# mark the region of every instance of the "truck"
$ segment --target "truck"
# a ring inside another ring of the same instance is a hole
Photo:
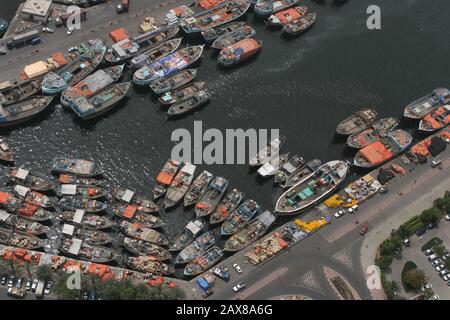
[[[45,285],[45,282],[41,280],[39,280],[39,281],[36,288],[35,292],[36,298],[41,299],[43,297]]]
[[[39,32],[36,30],[33,30],[26,32],[12,37],[12,44],[15,46],[24,45],[36,38],[39,38]]]
[[[129,0],[122,0],[122,2],[116,6],[116,12],[120,14],[120,13],[127,12],[128,12],[129,8]]]

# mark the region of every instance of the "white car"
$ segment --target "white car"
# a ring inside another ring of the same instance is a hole
[[[70,47],[69,49],[68,47],[68,52],[71,53],[77,50],[77,47]]]
[[[42,30],[42,32],[51,33],[55,32],[54,31],[54,30],[48,27],[43,27]]]
[[[445,217],[446,222],[447,221],[450,221],[450,214],[447,214]]]
[[[434,260],[432,263],[432,266],[435,267],[441,264],[442,264],[443,261],[440,259],[436,259],[438,260]]]
[[[445,275],[441,278],[443,278],[443,280],[447,282],[448,280],[449,282],[449,278],[450,279],[448,275]]]
[[[242,269],[236,262],[234,265],[233,263],[233,267],[239,275],[240,274],[241,274],[243,270]]]
[[[431,255],[432,253],[433,255],[433,250],[432,249],[428,249],[424,251],[424,254],[427,256]]]
[[[233,291],[236,292],[237,292],[245,288],[246,284],[243,282],[239,282],[238,284],[233,287]]]
[[[345,212],[344,210],[340,210],[333,215],[337,218],[338,218],[342,217],[345,213]]]
[[[430,300],[439,300],[439,295],[436,294],[434,295],[433,296],[428,299]]]
[[[442,268],[441,266],[436,266],[435,269],[437,272],[441,272]]]
[[[67,35],[71,35],[73,33],[74,29],[71,27],[70,26],[67,30]]]

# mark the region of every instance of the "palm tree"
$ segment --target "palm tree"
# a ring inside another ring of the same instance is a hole
[[[38,279],[43,281],[46,282],[51,281],[53,278],[52,270],[50,265],[48,264],[42,264],[44,265],[40,265],[37,270],[36,275]]]
[[[15,259],[11,259],[10,261],[9,259],[9,264],[10,270],[12,275],[17,276],[20,272],[23,267],[23,265],[19,260]]]

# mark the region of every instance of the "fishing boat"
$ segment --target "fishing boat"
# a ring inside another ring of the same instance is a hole
[[[166,249],[160,246],[142,240],[132,239],[134,238],[125,237],[122,243],[125,249],[132,253],[136,255],[141,255],[152,256],[159,261],[170,260],[171,256],[170,252]]]
[[[91,177],[99,175],[103,172],[98,165],[94,162],[89,160],[79,159],[75,159],[58,157],[53,159],[52,171],[58,173],[66,173],[84,177]]]
[[[175,38],[162,43],[151,49],[131,59],[130,64],[131,69],[138,69],[144,67],[145,65],[149,65],[164,57],[178,49],[179,45],[181,44],[182,38]]]
[[[31,119],[35,117],[49,106],[54,97],[52,96],[35,96],[15,104],[4,106],[0,103],[0,127],[6,127],[19,124]]]
[[[307,30],[313,25],[316,20],[317,14],[315,13],[308,13],[297,20],[287,23],[283,26],[283,30],[286,34],[293,35],[297,35]]]
[[[199,236],[191,243],[186,247],[177,255],[175,260],[175,264],[185,264],[191,261],[201,255],[215,244],[215,238],[211,232],[206,232]]]
[[[16,211],[18,215],[32,221],[42,222],[50,220],[52,216],[52,213],[44,208],[29,204],[30,203],[22,203]]]
[[[189,222],[184,228],[182,232],[177,235],[172,243],[169,248],[169,251],[178,251],[183,249],[194,240],[204,227],[206,223],[204,220],[198,219]]]
[[[152,256],[139,256],[137,257],[130,257],[126,260],[126,264],[131,268],[141,272],[154,274],[157,275],[169,275],[174,273],[175,271],[174,267],[162,262],[158,260]]]
[[[198,81],[191,84],[188,84],[173,91],[166,93],[159,98],[159,102],[163,105],[170,105],[182,101],[186,100],[194,96],[198,92],[206,88],[206,83],[202,81]]]
[[[243,26],[232,32],[224,34],[218,38],[212,43],[211,47],[215,49],[221,50],[230,46],[240,41],[245,39],[254,37],[256,36],[256,32],[251,26],[247,25],[243,25]]]
[[[14,162],[14,154],[7,143],[2,139],[0,139],[0,160],[7,162]]]
[[[105,55],[105,59],[108,63],[115,64],[122,63],[143,52],[147,51],[172,38],[178,33],[179,29],[178,25],[168,25],[132,38],[126,38],[113,44],[107,51]]]
[[[38,77],[20,82],[9,83],[3,87],[3,84],[0,90],[0,103],[2,106],[6,106],[19,103],[37,94],[41,91],[42,77]]]
[[[291,187],[311,174],[319,168],[322,164],[321,160],[317,159],[313,159],[303,166],[301,166],[289,176],[283,186],[283,188],[287,188]]]
[[[419,126],[419,130],[424,131],[430,132],[438,130],[446,126],[450,123],[450,105],[446,105],[438,108],[427,115],[420,121]]]
[[[35,174],[31,173],[27,170],[21,167],[17,168],[14,167],[9,170],[8,175],[9,180],[13,183],[18,183],[31,189],[35,191],[41,191],[41,192],[53,190],[55,188],[55,184]]]
[[[245,226],[246,223],[253,219],[254,216],[257,215],[260,209],[260,205],[255,201],[251,199],[248,199],[243,202],[234,212],[227,217],[223,223],[221,227],[221,235],[225,236],[228,235],[232,235]]]
[[[175,205],[182,200],[193,180],[196,166],[186,162],[183,166],[172,181],[166,193],[164,200],[164,207],[167,209]]]
[[[80,81],[74,85],[64,90],[61,95],[61,104],[65,106],[70,106],[77,101],[82,98],[88,99],[94,96],[110,85],[117,81],[121,78],[124,67],[124,65],[113,66],[99,70]]]
[[[148,213],[145,213],[138,211],[136,206],[128,204],[124,206],[118,205],[113,206],[112,211],[114,215],[122,219],[126,219],[132,222],[140,223],[144,225],[149,228],[158,228],[162,227],[165,223],[162,219],[152,215]]]
[[[44,234],[48,232],[49,228],[36,221],[31,221],[26,219],[19,216],[10,214],[0,209],[0,226],[10,229],[13,229],[17,231],[37,236]]]
[[[59,217],[63,222],[67,222],[76,224],[90,229],[99,230],[108,229],[114,226],[115,224],[114,222],[106,217],[94,214],[88,213],[86,211],[79,209],[69,211],[62,211],[59,216]]]
[[[63,184],[57,188],[56,192],[57,196],[61,197],[66,196],[72,196],[84,198],[89,199],[97,199],[106,197],[107,191],[100,187],[90,186],[79,186],[71,184]]]
[[[335,132],[341,135],[349,135],[358,133],[370,127],[375,121],[377,116],[377,111],[373,108],[365,108],[355,113],[351,116],[345,119],[339,123]]]
[[[104,181],[92,178],[85,178],[70,174],[60,174],[59,179],[59,183],[62,184],[73,184],[81,186],[94,186],[99,187],[104,186]]]
[[[108,111],[121,100],[126,97],[128,91],[131,85],[131,82],[121,82],[123,83],[112,84],[108,86],[93,96],[88,99],[80,96],[80,98],[72,102],[70,106],[77,116],[84,120],[89,120],[99,116]]]
[[[158,212],[160,208],[155,202],[148,198],[138,195],[134,191],[124,188],[114,188],[111,192],[112,196],[121,202],[124,203],[130,204],[136,207],[137,211],[145,213],[151,213]]]
[[[301,180],[282,194],[276,202],[275,211],[282,215],[294,214],[313,205],[321,200],[337,189],[344,180],[349,170],[349,166],[347,162],[335,160],[326,163],[320,167],[315,171]]]
[[[210,216],[209,220],[210,224],[217,224],[222,222],[231,214],[232,214],[239,205],[243,199],[245,195],[244,193],[236,189],[233,189],[221,200]]]
[[[73,238],[81,239],[85,243],[89,245],[105,245],[111,243],[113,239],[111,235],[105,232],[93,229],[88,229],[81,227],[77,227],[73,225],[69,224],[64,224],[61,231],[63,235]]]
[[[273,158],[258,169],[257,172],[261,177],[267,177],[275,175],[279,170],[282,165],[287,161],[289,157],[289,153],[285,153],[280,155]]]
[[[176,103],[170,106],[167,112],[168,117],[174,117],[183,115],[196,109],[208,102],[210,98],[209,90],[205,89],[194,93],[193,96],[185,100]]]
[[[195,276],[200,274],[207,270],[221,260],[223,256],[223,252],[218,246],[213,246],[202,254],[194,259],[185,267],[184,271],[184,275],[189,276]]]
[[[373,123],[371,127],[360,132],[350,135],[347,139],[347,145],[353,148],[359,149],[365,147],[374,142],[386,137],[389,133],[399,126],[399,122],[395,117],[390,117],[381,119]]]
[[[192,205],[197,202],[197,201],[206,191],[210,183],[213,178],[213,175],[209,172],[205,170],[201,172],[201,173],[194,181],[189,188],[187,192],[184,197],[184,207]]]
[[[42,82],[42,92],[45,94],[59,94],[67,88],[79,82],[93,72],[99,65],[102,61],[106,50],[106,46],[98,50],[90,50],[81,55],[78,59],[68,64],[59,70],[54,72],[52,71],[45,75]]]
[[[450,101],[450,90],[446,88],[437,88],[427,95],[409,104],[405,108],[404,113],[404,117],[412,119],[421,119],[429,113],[440,107],[449,103]]]
[[[232,252],[236,252],[241,250],[245,248],[263,236],[274,222],[276,217],[269,211],[265,211],[254,219],[253,221],[246,223],[244,227],[239,231],[230,237],[225,244],[224,251]]]
[[[185,33],[189,34],[202,32],[212,28],[216,28],[239,18],[246,13],[250,6],[250,0],[233,0],[231,1],[227,1],[209,10],[203,11],[193,16],[187,17],[180,20],[179,24]]]
[[[354,165],[359,167],[372,168],[380,165],[391,159],[405,150],[412,142],[412,136],[404,130],[399,129],[389,133],[387,137],[373,143],[359,150],[354,159]]]
[[[16,197],[10,193],[8,192],[0,191],[0,206],[10,212],[15,212],[21,207],[23,203],[22,200]]]
[[[199,45],[197,46],[190,46],[179,49],[157,61],[134,72],[133,77],[133,82],[138,85],[149,85],[153,81],[159,78],[169,76],[179,71],[188,67],[197,61],[203,53],[204,45]]]
[[[216,28],[207,29],[207,30],[201,32],[202,36],[207,43],[212,43],[218,38],[224,35],[225,34],[232,32],[240,28],[245,25],[245,22],[239,21],[235,22],[232,22]]]
[[[98,213],[104,211],[109,206],[105,203],[97,200],[93,200],[81,198],[69,197],[63,197],[59,202],[59,207],[64,210],[76,210],[78,209],[83,210],[89,213]]]
[[[18,231],[14,231],[9,229],[0,228],[0,244],[4,245],[9,246],[31,250],[34,250],[42,247],[42,241],[34,235]]]
[[[300,1],[298,0],[257,0],[255,5],[254,8],[255,13],[260,16],[266,16],[288,8],[295,5]]]
[[[34,206],[45,208],[49,208],[53,207],[53,201],[47,196],[39,192],[31,190],[30,188],[20,185],[16,184],[13,188],[13,192],[18,196],[22,198],[24,202],[30,204]]]
[[[289,177],[290,176],[296,171],[304,165],[304,160],[301,156],[297,155],[295,155],[289,159],[286,163],[282,164],[282,165],[279,171],[275,174],[274,181],[277,183],[281,184],[286,182]]]
[[[163,94],[170,91],[175,90],[191,81],[196,77],[198,69],[185,69],[172,74],[166,77],[156,79],[149,84],[149,86],[155,94]]]
[[[217,176],[211,182],[208,189],[198,201],[195,206],[195,212],[197,217],[202,217],[207,216],[212,213],[222,198],[228,186],[228,180],[222,177]]]
[[[247,38],[237,42],[232,45],[221,50],[218,57],[217,62],[219,66],[226,67],[232,66],[246,60],[260,51],[262,47],[262,41],[258,40],[254,38]]]
[[[120,228],[123,233],[127,236],[133,238],[162,246],[167,246],[169,243],[168,239],[159,232],[153,229],[148,228],[144,224],[140,223],[125,221],[125,220],[120,223]]]
[[[267,23],[272,26],[282,26],[287,24],[298,20],[304,16],[307,12],[309,7],[305,6],[295,6],[297,7],[290,8],[283,10],[271,15],[267,20]]]
[[[61,246],[61,252],[68,256],[71,256],[79,259],[84,260],[90,261],[96,263],[106,263],[110,262],[115,259],[115,254],[114,250],[106,247],[99,246],[87,244],[87,243],[80,239],[72,238],[63,238]]]
[[[169,159],[165,164],[163,168],[157,177],[155,185],[153,189],[153,199],[157,199],[164,195],[172,182],[177,172],[180,167],[181,163],[173,159]]]
[[[260,166],[270,161],[273,157],[277,156],[279,151],[285,140],[284,136],[280,136],[273,139],[259,150],[256,155],[252,157],[249,161],[249,164],[251,167]]]

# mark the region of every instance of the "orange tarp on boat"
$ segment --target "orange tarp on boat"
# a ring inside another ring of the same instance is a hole
[[[10,260],[14,258],[14,254],[12,250],[4,250],[3,257],[4,260]]]
[[[198,5],[206,10],[212,9],[213,8],[224,2],[224,0],[200,0],[198,3]]]
[[[162,184],[166,185],[170,185],[171,181],[172,183],[173,177],[174,175],[163,171],[161,172],[160,172],[157,178],[157,181]]]
[[[112,40],[116,43],[125,39],[128,38],[128,34],[126,30],[123,28],[119,28],[115,30],[114,30],[109,34]]]
[[[414,154],[420,155],[425,157],[429,155],[428,147],[431,145],[431,140],[427,138],[427,139],[424,140],[411,147],[411,152],[416,153]]]
[[[136,207],[132,205],[129,205],[125,208],[123,216],[126,218],[132,218],[134,215],[137,209]]]
[[[289,22],[297,20],[302,16],[296,9],[292,8],[277,12],[275,15],[279,20],[281,24],[285,24]]]
[[[208,208],[208,205],[203,202],[200,202],[196,204],[196,207],[200,209],[204,209]]]
[[[392,157],[392,152],[387,149],[380,141],[378,141],[360,150],[360,151],[363,157],[373,165],[379,164],[380,163]]]
[[[63,66],[69,63],[62,52],[57,52],[51,55],[52,60],[56,62],[59,66]]]
[[[106,273],[110,273],[111,272],[110,268],[106,265],[100,264],[91,263],[88,268],[87,272],[90,274],[93,274],[98,275],[101,277],[103,277]]]
[[[24,204],[18,211],[19,215],[26,216],[31,216],[35,213],[38,208],[39,207],[29,204]]]
[[[0,192],[0,203],[2,203],[6,204],[8,201],[10,197],[10,194],[6,192]]]

